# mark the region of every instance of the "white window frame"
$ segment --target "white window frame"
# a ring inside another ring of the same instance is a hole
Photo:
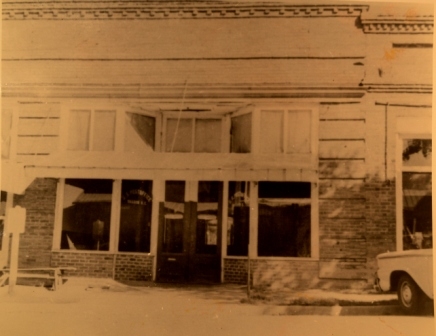
[[[207,152],[195,152],[195,132],[196,120],[206,120],[204,119],[221,120],[221,138],[220,151],[215,153],[228,152],[229,148],[228,144],[230,137],[230,132],[226,132],[227,129],[229,129],[229,120],[219,114],[212,114],[188,112],[181,112],[181,116],[179,112],[165,112],[163,115],[163,126],[161,152],[171,153],[166,151],[166,143],[167,127],[168,119],[187,119],[192,120],[192,132],[191,147],[190,151],[184,153],[198,153],[196,154],[209,153]],[[172,152],[175,153],[181,153],[179,152]]]
[[[284,115],[283,118],[283,152],[279,153],[273,153],[276,155],[291,155],[296,153],[288,153],[287,150],[288,139],[290,131],[287,127],[288,123],[288,112],[297,111],[310,111],[311,123],[310,146],[310,150],[309,154],[317,156],[318,148],[318,134],[319,112],[319,105],[311,103],[305,104],[281,103],[283,104],[264,104],[256,105],[253,112],[252,127],[252,153],[261,153],[260,148],[260,131],[262,126],[261,123],[261,112],[267,110],[283,110]],[[304,155],[308,153],[300,153]]]
[[[109,232],[109,247],[108,251],[88,250],[79,250],[61,249],[61,239],[63,220],[63,207],[65,187],[65,178],[60,178],[57,184],[55,214],[55,219],[53,235],[52,251],[71,253],[97,253],[102,254],[115,253],[118,249],[117,245],[119,232],[119,224],[121,201],[121,180],[113,180],[112,188],[111,203],[110,234]]]
[[[396,251],[403,251],[403,224],[403,173],[405,172],[428,173],[432,173],[432,166],[404,166],[402,157],[403,147],[403,141],[410,139],[421,139],[423,140],[428,139],[432,139],[432,133],[408,133],[403,132],[397,133],[396,142],[396,187],[395,185],[396,193]]]

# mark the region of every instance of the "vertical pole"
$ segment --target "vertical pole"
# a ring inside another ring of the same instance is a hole
[[[247,268],[247,296],[250,301],[251,295],[251,270],[250,253],[248,253],[247,256],[247,263],[248,261]],[[248,251],[250,251],[250,244],[248,244]]]
[[[12,233],[11,256],[10,262],[9,281],[9,294],[12,294],[14,290],[14,286],[16,285],[18,269],[18,258],[19,244],[20,234],[17,232],[13,232],[15,233]]]
[[[9,294],[13,294],[14,287],[16,284],[18,269],[18,263],[19,245],[20,233],[24,233],[25,224],[26,216],[26,209],[19,206],[17,206],[9,210],[8,223],[8,231],[12,233],[11,256],[10,262],[9,281]]]

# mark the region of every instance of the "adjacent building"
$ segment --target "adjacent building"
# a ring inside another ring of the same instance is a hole
[[[377,254],[388,251],[432,247],[431,199],[433,6],[424,4],[283,2],[85,1],[3,1],[2,100],[2,231],[0,267],[9,265],[10,230],[14,223],[8,222],[8,211],[17,204],[27,209],[25,232],[20,236],[19,267],[50,266],[75,266],[72,276],[107,277],[122,281],[157,281],[247,283],[248,261],[252,286],[259,288],[371,288]]]

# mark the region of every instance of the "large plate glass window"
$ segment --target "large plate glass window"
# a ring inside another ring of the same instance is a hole
[[[124,252],[150,252],[151,212],[152,214],[152,181],[130,180],[122,180],[122,187],[121,210],[120,221],[119,244],[118,250]]]
[[[432,248],[432,181],[431,165],[432,157],[432,143],[431,139],[403,139],[402,164],[403,223],[403,250],[426,248]]]
[[[80,250],[91,250],[108,251],[109,247],[111,218],[112,188],[112,180],[98,179],[66,179],[64,188],[61,245],[61,249]]]
[[[259,182],[259,189],[258,239],[258,256],[293,257],[311,257],[311,183],[307,182]]]

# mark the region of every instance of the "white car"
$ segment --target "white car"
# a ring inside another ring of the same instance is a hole
[[[383,253],[377,256],[377,261],[378,267],[376,275],[376,288],[381,291],[397,291],[399,303],[405,311],[412,314],[420,311],[428,300],[433,300],[433,249],[419,249],[417,250],[410,250],[404,251]]]

